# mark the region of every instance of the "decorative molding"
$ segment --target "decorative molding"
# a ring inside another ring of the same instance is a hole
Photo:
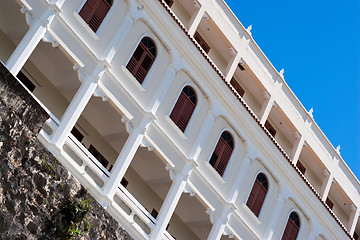
[[[195,191],[191,188],[189,184],[186,184],[186,185],[183,191],[185,193],[189,193],[191,197],[194,197],[196,195]]]
[[[47,30],[42,40],[45,42],[51,43],[53,48],[57,48],[59,44],[58,43],[49,33]]]
[[[284,68],[280,70],[279,75],[282,76],[280,77],[284,79]]]
[[[341,148],[339,144],[336,149],[337,150],[335,150],[338,155],[342,155],[340,153],[340,150]]]
[[[225,235],[232,239],[233,237],[234,239],[234,235],[230,229],[226,226],[225,227],[223,235]]]
[[[109,98],[108,97],[98,86],[95,90],[95,92],[93,94],[94,97],[101,97],[104,102],[108,101]]]
[[[147,139],[143,138],[143,139],[140,145],[141,147],[145,147],[149,150],[147,151],[153,151],[154,147],[151,145]],[[167,166],[169,166],[168,164]]]

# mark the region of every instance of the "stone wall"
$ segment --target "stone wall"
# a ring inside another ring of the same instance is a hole
[[[24,239],[133,239],[121,227],[87,192],[36,138],[48,116],[40,106],[22,86],[8,71],[4,66],[0,64],[0,239],[4,240],[9,239],[13,240]]]

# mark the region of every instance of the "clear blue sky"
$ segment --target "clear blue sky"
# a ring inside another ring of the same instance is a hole
[[[359,180],[360,178],[360,0],[352,0],[339,1],[331,0],[305,0],[301,1],[277,0],[273,1],[257,0],[246,1],[234,0],[225,0],[234,13],[246,28],[252,24],[252,36],[277,70],[285,69],[285,80],[307,110],[314,108],[313,116],[315,120],[335,148],[339,145],[341,146],[340,154]]]

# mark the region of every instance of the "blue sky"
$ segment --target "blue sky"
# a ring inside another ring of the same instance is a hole
[[[307,110],[314,108],[313,116],[315,120],[335,148],[339,145],[341,146],[340,154],[359,180],[360,178],[360,0],[337,1],[333,0],[301,1],[277,0],[273,1],[257,0],[246,1],[232,0],[225,0],[234,13],[246,28],[252,24],[252,36],[277,70],[285,69],[284,77],[287,83]]]

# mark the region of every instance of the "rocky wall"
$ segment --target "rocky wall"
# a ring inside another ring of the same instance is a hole
[[[0,236],[0,240],[36,239],[132,239],[129,235],[87,192],[79,183],[53,156],[36,138],[48,116],[40,106],[22,86],[8,71],[4,66],[0,64]]]

